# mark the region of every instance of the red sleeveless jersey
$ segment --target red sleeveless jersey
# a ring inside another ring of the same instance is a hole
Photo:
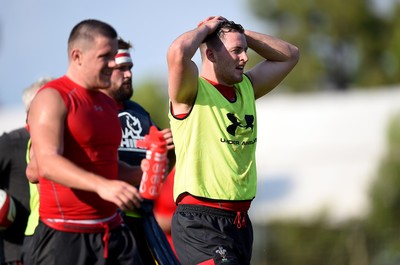
[[[64,139],[64,149],[63,156],[82,168],[109,179],[118,179],[118,149],[121,139],[121,130],[116,102],[101,92],[88,90],[76,84],[67,77],[64,76],[46,84],[42,89],[54,89],[58,91],[63,99],[67,109],[67,115],[65,120]],[[74,220],[106,218],[114,214],[117,209],[116,205],[99,197],[96,193],[69,188],[42,177],[40,177],[40,207],[39,211],[41,218],[69,219]]]

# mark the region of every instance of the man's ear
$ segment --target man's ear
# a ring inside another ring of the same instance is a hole
[[[205,52],[207,59],[212,62],[216,62],[215,61],[214,51],[211,49],[207,48]]]
[[[71,52],[71,57],[72,61],[78,64],[79,65],[83,64],[82,63],[82,52],[78,49],[73,49]]]

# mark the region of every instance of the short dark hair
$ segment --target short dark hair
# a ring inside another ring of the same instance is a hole
[[[68,47],[73,42],[79,39],[84,39],[89,41],[93,40],[99,35],[112,39],[116,39],[118,35],[115,29],[110,25],[102,21],[94,19],[87,19],[80,22],[76,25],[73,28],[68,39]]]
[[[132,44],[128,41],[126,41],[120,37],[118,39],[118,49],[128,49],[132,48]]]
[[[221,22],[214,32],[207,36],[203,42],[205,43],[210,41],[215,40],[216,37],[220,38],[225,34],[229,32],[238,32],[243,34],[244,32],[244,27],[243,29],[242,25],[238,24],[233,21],[225,21]]]

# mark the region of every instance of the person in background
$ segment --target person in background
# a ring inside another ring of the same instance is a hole
[[[146,150],[136,147],[136,141],[143,138],[149,131],[151,126],[156,126],[149,114],[140,104],[131,100],[134,92],[132,81],[132,72],[133,62],[130,54],[131,44],[119,37],[118,44],[118,51],[115,60],[116,64],[111,77],[111,86],[101,91],[113,99],[118,104],[119,110],[118,116],[120,120],[122,133],[122,138],[118,152],[119,154],[119,159],[133,166],[139,166],[146,155]],[[138,244],[139,252],[144,263],[149,265],[156,264],[157,255],[154,254],[154,248],[162,248],[166,249],[166,246],[157,246],[159,243],[149,242],[149,235],[150,231],[146,229],[144,223],[149,221],[149,217],[153,216],[153,203],[148,200],[144,201],[136,187],[136,195],[137,200],[135,205],[136,209],[124,212],[124,217],[125,223],[129,226]],[[171,130],[168,128],[161,130],[167,143],[167,149],[170,150],[174,149]],[[155,223],[152,228],[158,229],[161,234],[162,230]],[[162,260],[157,260],[158,264],[162,264]]]
[[[135,186],[140,183],[142,172],[139,167],[132,167],[118,159],[118,148],[121,141],[121,129],[118,117],[118,108],[114,101],[100,91],[111,85],[111,75],[115,66],[115,57],[118,48],[117,33],[113,27],[99,20],[89,19],[80,22],[72,28],[68,41],[68,52],[69,66],[65,75],[48,83],[39,90],[32,102],[27,121],[31,136],[32,145],[31,160],[26,171],[29,178],[32,166],[36,170],[39,182],[39,223],[32,237],[32,246],[23,264],[143,264],[137,251],[136,243],[130,230],[124,224],[118,209],[126,210],[133,209],[138,202]]]
[[[253,232],[248,212],[252,201],[255,197],[257,183],[255,154],[257,138],[257,121],[255,100],[264,96],[279,84],[297,64],[299,57],[298,47],[269,35],[249,30],[221,16],[211,16],[200,22],[197,27],[181,35],[172,42],[167,53],[170,108],[169,118],[174,139],[176,158],[176,167],[174,185],[174,198],[178,206],[172,220],[172,235],[175,248],[180,261],[185,265],[198,264],[233,264],[250,265],[253,241]],[[247,52],[249,48],[265,59],[247,71],[244,70],[248,59]],[[199,48],[202,60],[200,73],[192,58]]]
[[[29,133],[26,127],[22,127],[3,134],[0,138],[0,189],[4,190],[12,197],[16,207],[16,216],[14,221],[10,227],[5,230],[0,232],[0,264],[16,265],[21,263],[21,250],[24,237],[24,230],[27,223],[29,212],[29,187],[25,172],[26,168],[25,154],[27,145],[29,138]],[[51,80],[50,78],[41,78],[32,84],[23,91],[22,98],[26,112],[28,112],[30,105],[34,95],[41,86]]]

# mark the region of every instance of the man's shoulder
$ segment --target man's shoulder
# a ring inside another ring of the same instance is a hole
[[[70,92],[74,86],[73,85],[74,83],[64,76],[59,78],[58,78],[51,81],[42,86],[38,91],[38,93],[43,91],[45,90],[49,93],[54,93],[51,95],[55,95],[54,92],[62,97],[63,98],[65,99]],[[49,91],[53,91],[53,92],[49,92]]]
[[[65,86],[69,83],[72,83],[72,81],[65,76],[63,76],[52,80],[48,82],[44,85],[43,85],[41,89],[48,88],[56,88]]]

